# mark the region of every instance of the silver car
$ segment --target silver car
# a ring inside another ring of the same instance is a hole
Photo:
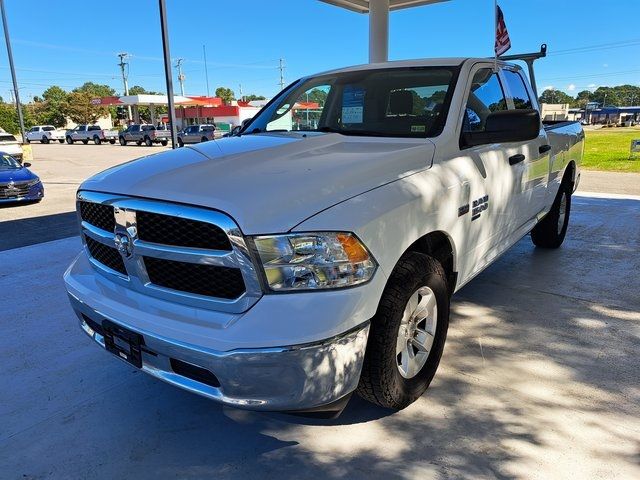
[[[194,125],[187,127],[178,133],[178,142],[179,146],[183,146],[185,144],[205,142],[216,138],[216,126],[213,124],[205,124],[201,125]]]

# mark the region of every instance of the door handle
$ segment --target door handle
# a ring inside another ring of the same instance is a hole
[[[539,147],[539,153],[542,154],[543,154],[550,151],[552,149],[551,145],[543,145]]]
[[[510,157],[509,158],[509,163],[510,165],[514,165],[521,162],[525,160],[525,158],[526,158],[524,154],[517,154]]]

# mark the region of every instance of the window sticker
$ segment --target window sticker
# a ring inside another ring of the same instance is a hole
[[[365,91],[363,88],[354,86],[346,86],[343,92],[342,111],[342,123],[344,124],[363,123],[363,114]]]
[[[425,132],[426,130],[426,126],[424,125],[411,125],[411,132],[414,133],[418,133]]]

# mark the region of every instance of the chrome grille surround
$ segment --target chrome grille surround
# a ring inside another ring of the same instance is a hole
[[[232,218],[220,212],[203,208],[152,200],[88,191],[78,191],[77,196],[78,205],[76,210],[82,233],[81,237],[90,262],[99,273],[116,283],[144,294],[168,301],[182,303],[193,307],[235,313],[245,312],[258,301],[263,294],[255,267],[241,231]],[[162,287],[151,283],[144,264],[144,256],[181,262],[240,269],[245,286],[245,292],[234,300],[196,294]],[[142,241],[137,237],[136,211],[142,211],[191,219],[212,224],[222,229],[228,237],[231,247],[230,251],[174,246]],[[123,275],[109,268],[97,261],[90,255],[85,239],[85,235],[96,241],[113,248],[117,248],[116,235],[125,235],[130,240],[131,252],[121,253],[128,275]],[[115,231],[103,230],[83,220],[81,216],[79,202],[89,202],[109,205],[114,207]]]

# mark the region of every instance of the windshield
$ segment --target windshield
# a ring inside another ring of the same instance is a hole
[[[0,142],[17,142],[17,140],[15,136],[8,134],[0,134]]]
[[[416,67],[366,70],[327,75],[304,80],[293,85],[260,112],[243,133],[256,133],[270,131],[309,131],[332,132],[351,135],[410,137],[432,137],[438,135],[443,128],[457,70],[452,67]]]
[[[0,170],[17,169],[23,168],[19,162],[9,155],[0,152]]]

